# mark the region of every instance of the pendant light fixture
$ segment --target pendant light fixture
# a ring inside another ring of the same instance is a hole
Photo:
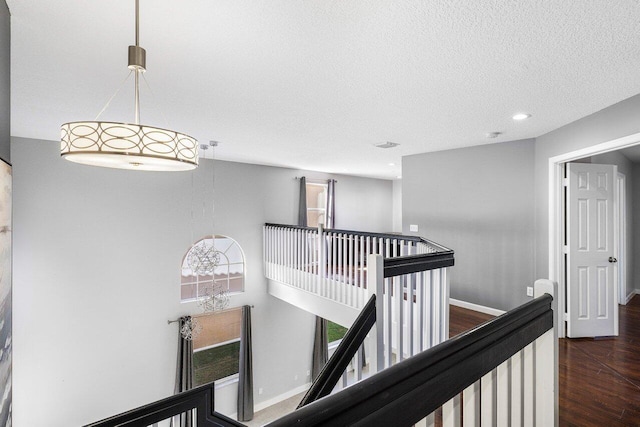
[[[140,124],[139,80],[142,73],[146,71],[146,52],[139,44],[139,0],[135,0],[135,46],[128,47],[128,67],[135,76],[134,107],[135,115],[133,124],[101,121],[82,121],[65,123],[61,127],[61,157],[71,161],[94,166],[151,171],[178,171],[195,169],[198,165],[198,143],[195,138],[175,131]]]

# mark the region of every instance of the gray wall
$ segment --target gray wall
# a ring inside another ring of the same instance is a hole
[[[0,4],[0,159],[4,160],[11,164],[10,149],[10,43],[10,13],[5,1]]]
[[[596,164],[618,165],[618,172],[624,174],[626,178],[625,198],[626,202],[626,216],[627,220],[626,229],[626,239],[625,244],[626,262],[625,269],[627,280],[627,288],[625,297],[635,290],[636,274],[636,269],[634,261],[635,248],[635,244],[639,239],[637,237],[637,229],[635,226],[633,205],[634,207],[634,200],[640,200],[635,198],[636,189],[635,188],[635,164],[619,151],[614,151],[590,157],[591,163]]]
[[[518,141],[408,156],[403,158],[402,202],[402,224],[404,233],[409,233],[409,226],[416,223],[420,228],[418,234],[455,250],[455,266],[451,270],[451,297],[499,309],[510,309],[526,301],[526,288],[534,282],[534,225],[533,170],[534,140]]]
[[[176,324],[168,326],[166,320],[201,311],[196,305],[179,303],[180,263],[192,240],[211,233],[210,214],[201,215],[203,200],[211,197],[211,161],[204,161],[193,175],[194,191],[190,173],[145,173],[88,167],[60,160],[58,142],[14,138],[12,144],[14,167],[14,344],[14,425],[33,426],[57,426],[82,425],[166,396],[173,393],[177,335]],[[215,165],[215,232],[235,238],[246,253],[246,292],[232,296],[231,305],[253,304],[255,396],[257,405],[307,383],[310,366],[314,317],[267,294],[262,268],[262,225],[266,222],[295,223],[299,175],[320,179],[328,175],[287,169],[217,161]],[[337,227],[386,232],[392,227],[392,182],[335,175],[337,181]],[[234,385],[216,392],[216,408],[227,415],[235,412]]]
[[[400,179],[393,180],[393,227],[392,232],[402,232],[402,180]]]

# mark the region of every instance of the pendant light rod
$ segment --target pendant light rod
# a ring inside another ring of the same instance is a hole
[[[139,68],[136,68],[135,73],[135,85],[134,98],[135,96],[134,105],[134,110],[135,114],[134,123],[136,124],[140,124],[140,110],[139,87],[139,75],[140,71]],[[135,47],[140,49],[139,42],[139,0],[135,0]]]
[[[135,46],[139,47],[139,0],[135,0]]]
[[[140,98],[139,91],[140,73],[146,71],[146,51],[139,44],[139,0],[135,0],[135,46],[129,46],[129,61],[128,68],[134,71],[135,75],[134,90],[134,122],[136,125],[140,124]]]

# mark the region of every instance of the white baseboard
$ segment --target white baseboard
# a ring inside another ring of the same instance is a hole
[[[455,306],[460,307],[479,312],[496,316],[499,316],[505,313],[505,311],[472,303],[451,298],[449,300],[450,304]]]
[[[640,289],[634,289],[627,295],[625,305],[628,304],[635,295],[640,294]]]
[[[311,387],[311,383],[307,383],[280,395],[274,397],[258,404],[254,405],[254,412],[257,412],[266,408],[274,405],[292,397],[298,394],[302,393],[306,391]]]

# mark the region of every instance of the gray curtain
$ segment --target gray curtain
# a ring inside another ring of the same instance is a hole
[[[316,320],[314,341],[312,361],[312,380],[315,380],[326,363],[328,359],[328,349],[327,326],[327,320],[316,315]]]
[[[330,179],[328,181],[326,209],[326,228],[331,229],[335,228],[335,186],[336,180]]]
[[[253,386],[252,352],[251,325],[251,311],[250,306],[246,305],[242,307],[241,333],[240,342],[239,373],[238,395],[237,404],[237,417],[238,421],[249,421],[253,419],[254,413]]]
[[[187,316],[179,318],[178,337],[178,347],[176,373],[174,393],[176,394],[193,388],[193,341],[185,339],[182,335],[182,330],[185,325],[191,322],[191,316]],[[192,412],[189,411],[175,418],[179,418],[179,425],[182,427],[192,427]]]
[[[306,198],[307,200],[306,191],[306,177],[300,177],[299,201],[298,218],[298,225],[301,226],[306,227],[308,223],[307,222],[307,203]]]

